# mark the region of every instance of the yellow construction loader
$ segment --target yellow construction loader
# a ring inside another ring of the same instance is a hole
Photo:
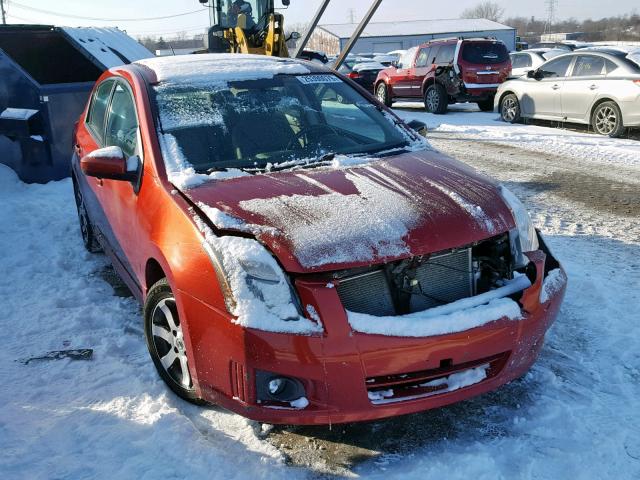
[[[201,3],[206,3],[210,11],[211,27],[209,31],[207,49],[211,52],[222,52],[256,54],[281,57],[289,57],[286,41],[284,26],[284,15],[275,11],[274,0],[200,0]],[[280,0],[285,8],[289,5],[290,0]]]
[[[316,14],[311,18],[305,35],[300,39],[300,34],[294,32],[287,38],[285,33],[283,13],[276,12],[275,0],[198,0],[208,7],[210,15],[210,26],[205,42],[206,51],[214,53],[241,53],[285,57],[299,57],[329,4],[330,0],[321,0]],[[350,51],[383,0],[373,0],[373,4],[354,32],[352,37],[344,47],[333,68],[338,68]],[[299,40],[295,51],[291,56],[286,45],[289,39]],[[290,0],[278,0],[278,9],[286,9],[290,4]]]

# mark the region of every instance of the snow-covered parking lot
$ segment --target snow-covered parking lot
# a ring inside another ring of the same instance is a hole
[[[79,236],[70,180],[38,186],[21,184],[13,172],[0,164],[0,296],[5,307],[0,319],[4,340],[0,355],[0,474],[8,479],[157,478],[308,478],[328,474],[374,478],[524,479],[640,479],[640,321],[640,142],[633,139],[609,139],[583,132],[538,125],[509,125],[496,121],[497,114],[480,112],[469,106],[455,106],[447,116],[430,116],[417,104],[396,104],[398,114],[407,119],[419,118],[429,125],[432,145],[503,181],[528,204],[535,222],[570,275],[567,297],[538,362],[525,377],[487,395],[440,410],[368,424],[318,428],[280,428],[269,430],[215,407],[201,408],[184,403],[168,391],[157,375],[145,349],[139,306],[105,280],[109,271],[105,257],[85,254]],[[93,348],[92,360],[32,360],[52,350]]]

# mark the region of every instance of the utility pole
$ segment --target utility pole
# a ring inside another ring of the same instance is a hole
[[[353,24],[355,23],[355,9],[350,7],[349,12],[350,23]]]
[[[6,14],[4,4],[4,0],[0,0],[0,10],[2,18],[2,24],[6,24]]]
[[[558,4],[558,0],[546,0],[547,12],[547,21],[545,25],[544,33],[551,33],[552,26],[555,22],[555,18],[556,8]]]

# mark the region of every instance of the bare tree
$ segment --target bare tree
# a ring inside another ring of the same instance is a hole
[[[501,20],[505,10],[500,4],[490,1],[483,1],[475,6],[462,11],[461,18],[483,18],[498,22]]]

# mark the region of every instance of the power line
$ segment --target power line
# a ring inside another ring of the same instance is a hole
[[[48,10],[41,9],[20,4],[20,3],[11,0],[10,4],[18,8],[38,13],[61,17],[85,20],[89,20],[111,22],[118,22],[149,21],[169,19],[198,13],[205,11],[202,8],[197,10],[170,15],[154,17],[132,18],[111,18],[89,17],[60,13]]]

